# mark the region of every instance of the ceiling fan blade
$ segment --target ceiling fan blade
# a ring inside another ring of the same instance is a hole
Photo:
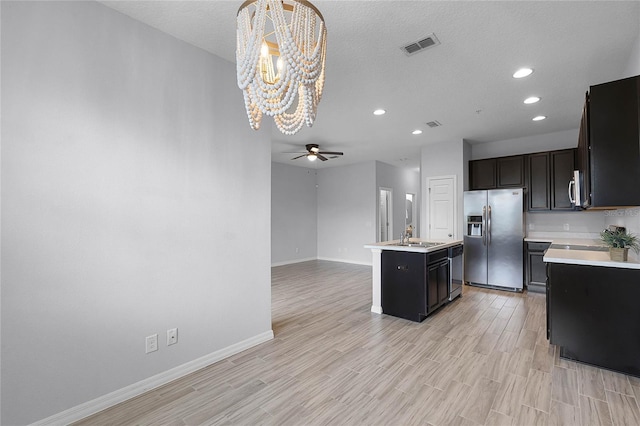
[[[298,156],[291,159],[291,160],[295,160],[303,157],[305,157],[309,154],[304,153],[306,154],[300,155]]]
[[[337,152],[321,151],[322,152],[318,152],[318,154],[331,155],[344,155],[343,152]]]
[[[319,153],[316,153],[317,158],[321,160],[322,161],[327,161],[328,159]]]

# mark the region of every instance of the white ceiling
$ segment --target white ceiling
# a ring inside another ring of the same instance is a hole
[[[578,128],[585,91],[589,86],[625,77],[622,73],[628,67],[633,46],[640,33],[640,1],[341,1],[313,0],[327,21],[328,37],[325,89],[314,127],[304,127],[295,136],[284,136],[272,125],[272,160],[307,167],[329,167],[376,159],[400,167],[418,167],[422,145],[463,138],[472,143],[505,140]],[[235,63],[235,16],[242,1],[102,1],[105,5]],[[304,150],[305,143],[318,143],[323,150],[344,151],[344,157],[325,162],[291,161],[292,155],[281,152]],[[409,57],[399,47],[422,38],[434,32],[442,44]],[[512,78],[512,73],[523,65],[536,69],[530,77],[520,80]],[[524,105],[523,100],[532,94],[543,98],[535,105]],[[433,119],[443,124],[433,130],[424,124]],[[388,114],[378,117],[371,113],[376,108],[385,108]],[[540,114],[548,116],[543,122],[533,122],[531,118]],[[419,127],[424,133],[416,136],[410,133]],[[242,102],[242,94],[238,88],[238,102]]]

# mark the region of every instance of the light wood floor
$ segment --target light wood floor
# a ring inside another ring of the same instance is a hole
[[[92,425],[335,424],[450,425],[640,425],[640,379],[559,359],[555,347],[548,344],[545,333],[545,295],[512,293],[464,287],[463,296],[420,324],[371,312],[371,267],[320,261],[313,261],[272,268],[272,298],[274,339],[153,391],[100,413],[77,424]]]

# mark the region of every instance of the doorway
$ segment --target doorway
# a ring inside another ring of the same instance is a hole
[[[379,210],[378,214],[379,228],[378,242],[389,241],[393,233],[392,225],[393,221],[392,214],[392,190],[388,188],[381,188],[379,190]]]
[[[417,227],[415,222],[416,216],[416,211],[415,194],[409,193],[405,193],[405,231],[409,237],[417,237]]]

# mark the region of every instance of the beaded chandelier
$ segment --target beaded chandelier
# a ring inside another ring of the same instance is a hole
[[[323,17],[316,7],[304,0],[249,0],[242,4],[237,15],[237,45],[236,54],[238,86],[243,92],[245,105],[250,125],[255,130],[259,129],[263,113],[273,117],[277,127],[284,134],[293,135],[305,124],[311,128],[316,117],[317,107],[322,95],[325,71],[326,30]]]

